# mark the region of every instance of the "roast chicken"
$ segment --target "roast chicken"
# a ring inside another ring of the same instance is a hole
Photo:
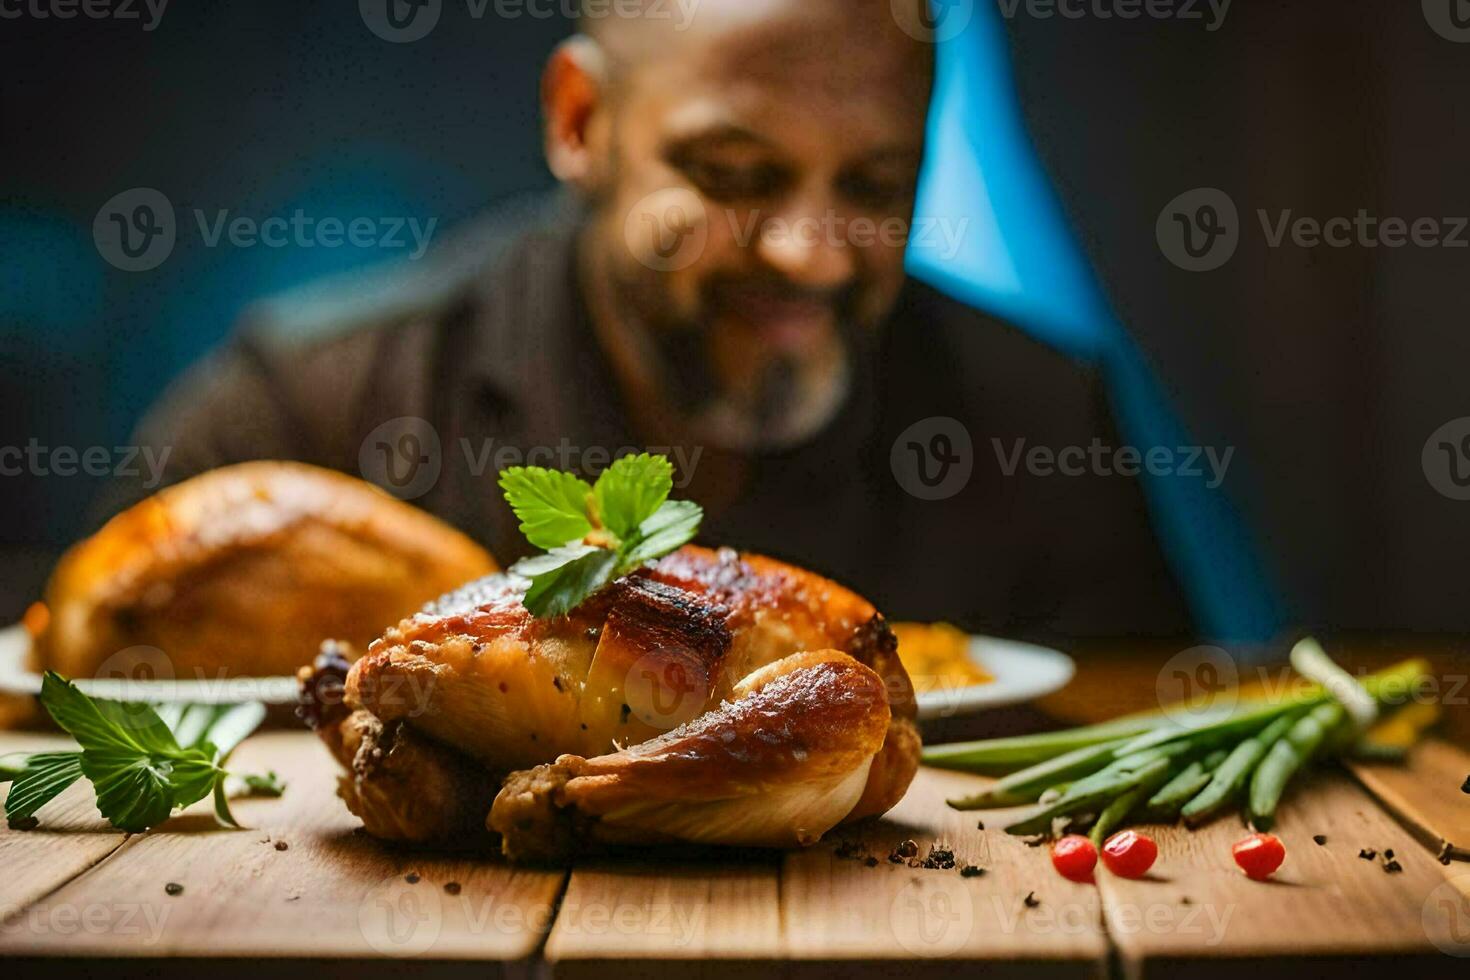
[[[537,620],[521,604],[528,581],[513,574],[490,575],[445,596],[376,638],[359,659],[343,644],[328,645],[312,669],[302,670],[303,712],[344,765],[339,792],[370,833],[381,838],[426,843],[495,842],[510,859],[560,863],[582,853],[630,845],[671,842],[781,847],[810,844],[842,822],[885,812],[902,796],[919,764],[914,695],[885,620],[866,600],[820,576],[761,556],[687,546],[598,591],[565,616]]]
[[[48,585],[44,607],[27,618],[35,637],[35,665],[73,677],[160,675],[189,679],[293,674],[312,659],[324,638],[366,643],[391,624],[452,587],[497,569],[489,554],[460,532],[365,482],[339,473],[298,463],[260,461],[220,468],[169,487],[123,512],[63,556]]]

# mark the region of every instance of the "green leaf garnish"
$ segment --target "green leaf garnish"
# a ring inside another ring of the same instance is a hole
[[[215,792],[217,813],[223,822],[235,824],[220,798],[227,773],[222,766],[230,751],[260,723],[266,713],[260,704],[214,706],[194,705],[165,705],[156,709],[148,705],[90,698],[58,674],[49,671],[44,675],[40,700],[55,721],[78,741],[80,752],[41,753],[30,756],[12,785],[5,808],[9,821],[24,820],[83,776],[93,784],[99,812],[118,828],[136,833],[163,822],[175,809],[185,807]]]
[[[514,513],[521,522],[520,530],[532,544],[539,548],[550,549],[584,537],[594,529],[588,515],[588,501],[594,489],[573,474],[537,467],[513,467],[502,471],[499,482]]]
[[[620,458],[605,470],[592,487],[571,474],[535,467],[514,467],[502,472],[500,484],[529,541],[547,553],[518,562],[510,571],[531,581],[522,601],[525,607],[536,617],[565,615],[592,593],[643,564],[677,549],[695,537],[704,513],[693,501],[668,501],[674,469],[666,457],[644,453]]]

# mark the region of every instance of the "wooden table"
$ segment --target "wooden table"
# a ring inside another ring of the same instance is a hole
[[[1246,832],[1231,818],[1194,833],[1157,827],[1161,858],[1149,878],[1128,882],[1100,872],[1096,885],[1070,884],[1051,871],[1046,850],[1003,834],[1004,814],[959,814],[942,799],[985,784],[981,778],[925,769],[904,801],[885,820],[846,830],[802,853],[710,853],[671,862],[638,857],[584,864],[568,872],[513,868],[487,857],[406,852],[369,840],[334,795],[334,770],[324,748],[303,732],[256,735],[237,751],[232,769],[277,771],[290,786],[281,800],[242,800],[234,808],[247,830],[220,830],[202,806],[144,835],[123,835],[104,826],[84,785],[44,809],[41,830],[0,832],[0,960],[11,975],[104,975],[117,968],[149,974],[260,975],[543,975],[598,978],[762,975],[956,976],[978,967],[988,976],[1075,977],[1201,975],[1323,975],[1337,965],[1348,973],[1464,977],[1470,961],[1470,862],[1435,860],[1442,841],[1470,848],[1470,798],[1459,790],[1470,769],[1470,754],[1442,740],[1421,745],[1407,766],[1321,772],[1289,794],[1278,830],[1289,858],[1273,883],[1249,882],[1232,866],[1228,846]],[[957,869],[912,868],[887,856],[905,838],[952,847]],[[52,736],[0,732],[0,753],[55,745]],[[1395,852],[1401,873],[1358,856],[1363,848]],[[1047,710],[1067,716],[1066,699]],[[965,864],[985,872],[963,877]]]

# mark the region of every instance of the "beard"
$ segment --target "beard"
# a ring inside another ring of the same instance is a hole
[[[641,328],[645,350],[666,400],[700,439],[727,450],[751,452],[787,450],[814,438],[836,418],[849,399],[858,367],[874,345],[873,331],[861,328],[853,312],[855,288],[815,292],[770,275],[714,277],[701,291],[696,313],[680,315],[671,310],[658,281],[644,281],[642,289],[618,290],[638,310],[628,310]],[[740,329],[730,324],[740,316],[740,297],[754,292],[779,301],[808,303],[828,308],[832,326],[816,344],[794,349],[761,343],[758,329]],[[742,365],[738,385],[721,369],[722,353],[733,347],[755,363]]]

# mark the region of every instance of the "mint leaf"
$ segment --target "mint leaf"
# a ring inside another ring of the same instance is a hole
[[[516,571],[526,564],[536,569],[534,563],[552,559],[559,560],[553,566],[529,576],[532,582],[522,600],[525,608],[538,618],[565,615],[585,598],[614,578],[619,556],[616,551],[598,548],[589,548],[583,553],[562,559],[562,555],[548,555],[517,564]]]
[[[599,476],[594,488],[572,475],[533,467],[515,467],[502,472],[501,484],[531,543],[546,550],[545,554],[519,561],[510,571],[531,581],[521,602],[536,617],[564,615],[597,589],[692,540],[704,516],[701,507],[690,501],[670,501],[673,467],[665,457],[646,453],[619,458]]]
[[[55,672],[48,670],[44,676],[40,701],[60,727],[74,737],[84,750],[132,752],[176,752],[180,749],[169,729],[151,708],[145,705],[91,699]]]
[[[653,515],[668,496],[672,488],[673,466],[666,457],[643,454],[621,457],[600,474],[593,489],[598,515],[602,524],[623,541],[635,536],[641,523]]]
[[[594,529],[587,512],[589,496],[594,492],[586,482],[572,474],[538,467],[513,467],[502,470],[499,482],[514,513],[521,522],[520,529],[530,543],[542,549],[555,548],[583,538]]]
[[[5,813],[8,821],[19,821],[33,816],[39,808],[49,802],[83,776],[80,752],[54,752],[33,754],[26,759],[23,767],[15,778],[5,802]]]
[[[220,787],[227,774],[219,763],[264,718],[264,706],[255,704],[221,706],[167,705],[157,710],[147,705],[91,699],[58,674],[48,671],[43,678],[41,701],[56,722],[75,738],[83,751],[72,754],[77,772],[65,785],[83,774],[94,786],[99,812],[115,826],[131,832],[143,831],[167,819],[174,809],[189,806]],[[35,777],[36,792],[21,798],[26,806],[71,772],[58,761],[48,778]],[[61,791],[33,802],[37,808]]]
[[[639,525],[637,543],[629,549],[622,566],[630,569],[674,551],[694,538],[702,521],[703,511],[699,505],[687,500],[664,501],[657,510]]]

